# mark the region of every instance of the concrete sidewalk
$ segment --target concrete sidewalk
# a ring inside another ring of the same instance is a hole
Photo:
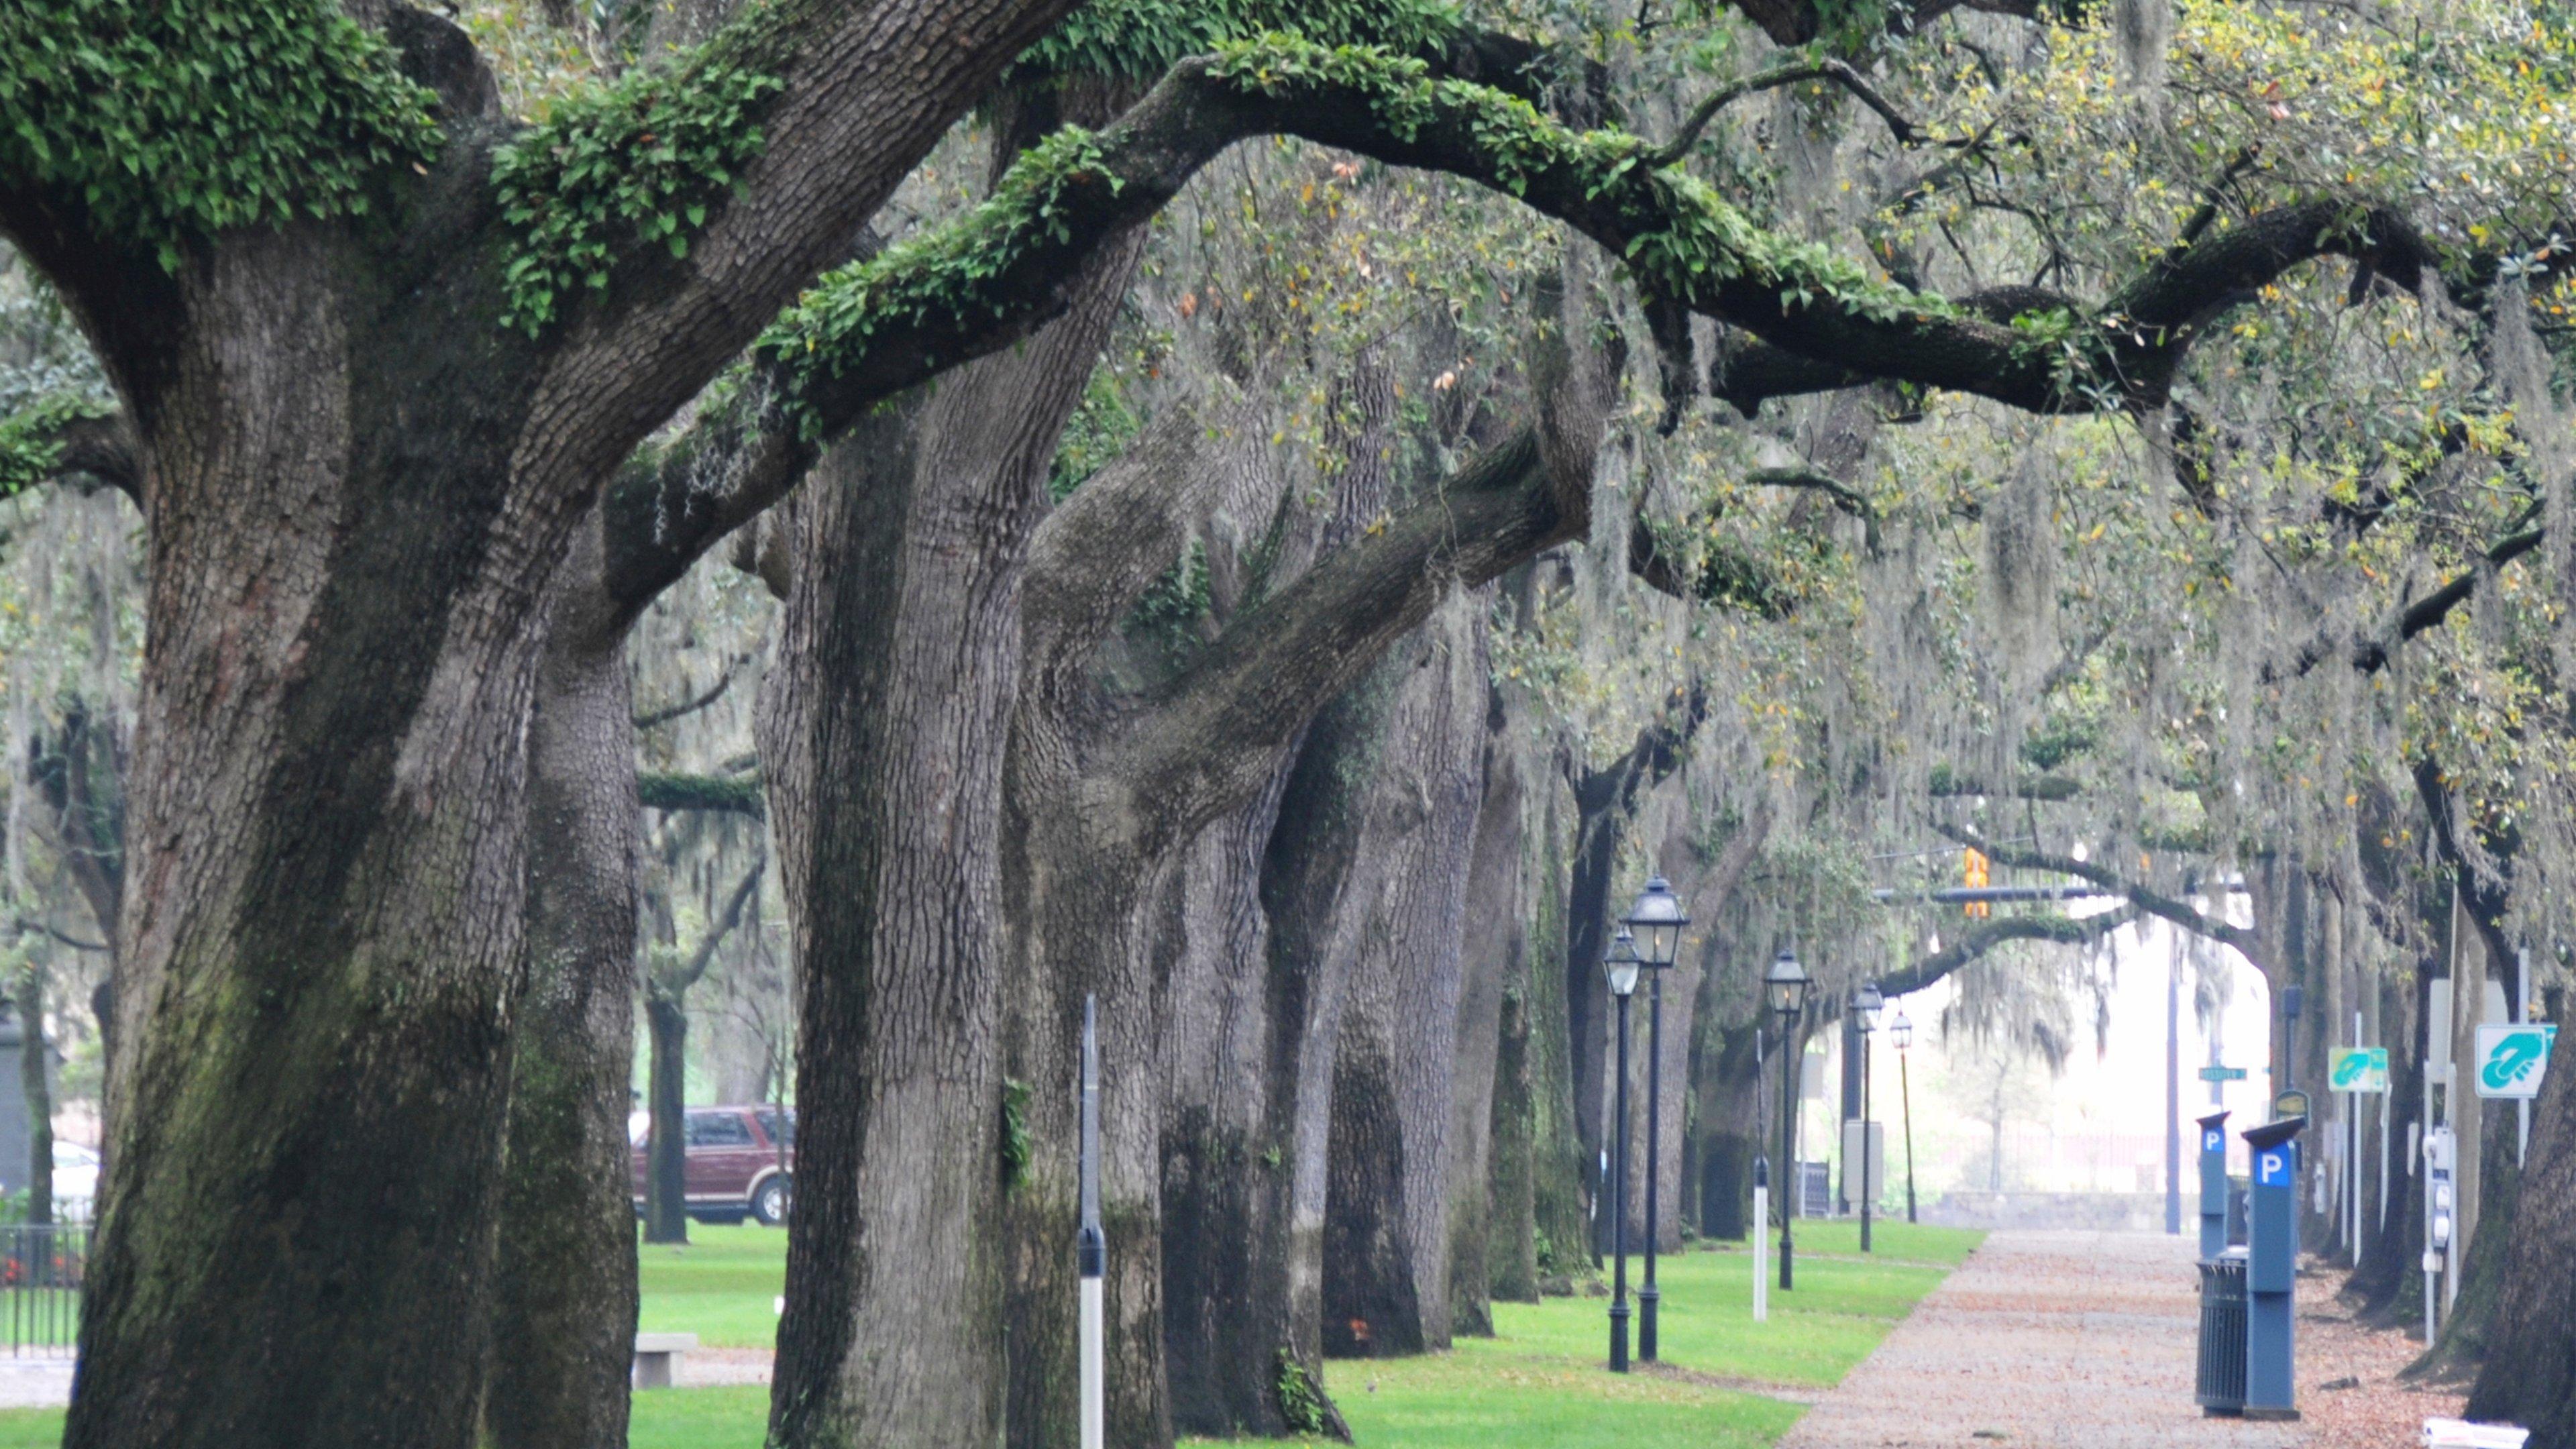
[[[1877,1449],[1882,1446],[1990,1449],[1998,1443],[2112,1449],[2290,1449],[2303,1441],[2299,1425],[2204,1419],[2192,1396],[2199,1293],[2191,1241],[2154,1233],[1997,1231],[1858,1367],[1791,1430],[1779,1449]]]

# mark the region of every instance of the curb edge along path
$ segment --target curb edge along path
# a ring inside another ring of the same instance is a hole
[[[2291,1449],[2303,1441],[2298,1425],[2204,1419],[2192,1398],[2199,1295],[2191,1240],[2157,1234],[1996,1230],[1857,1367],[1779,1441],[1778,1449],[1991,1449],[1996,1443],[2114,1449]]]

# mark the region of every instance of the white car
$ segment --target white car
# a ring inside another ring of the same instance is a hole
[[[101,1161],[95,1150],[77,1143],[57,1142],[54,1147],[53,1182],[56,1219],[67,1222],[88,1222],[93,1216]]]

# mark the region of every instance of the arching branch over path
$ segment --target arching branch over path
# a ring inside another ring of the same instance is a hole
[[[2124,896],[2139,912],[2158,917],[2211,940],[2234,948],[2259,963],[2261,958],[2256,933],[2194,908],[2189,903],[2169,897],[2091,862],[1989,842],[1975,832],[1946,825],[1936,827],[1943,835],[2004,865],[2070,875]]]

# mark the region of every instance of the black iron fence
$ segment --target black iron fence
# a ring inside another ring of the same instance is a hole
[[[74,1351],[78,1330],[81,1293],[86,1274],[90,1229],[86,1224],[0,1225],[0,1347],[11,1357],[70,1357]]]

